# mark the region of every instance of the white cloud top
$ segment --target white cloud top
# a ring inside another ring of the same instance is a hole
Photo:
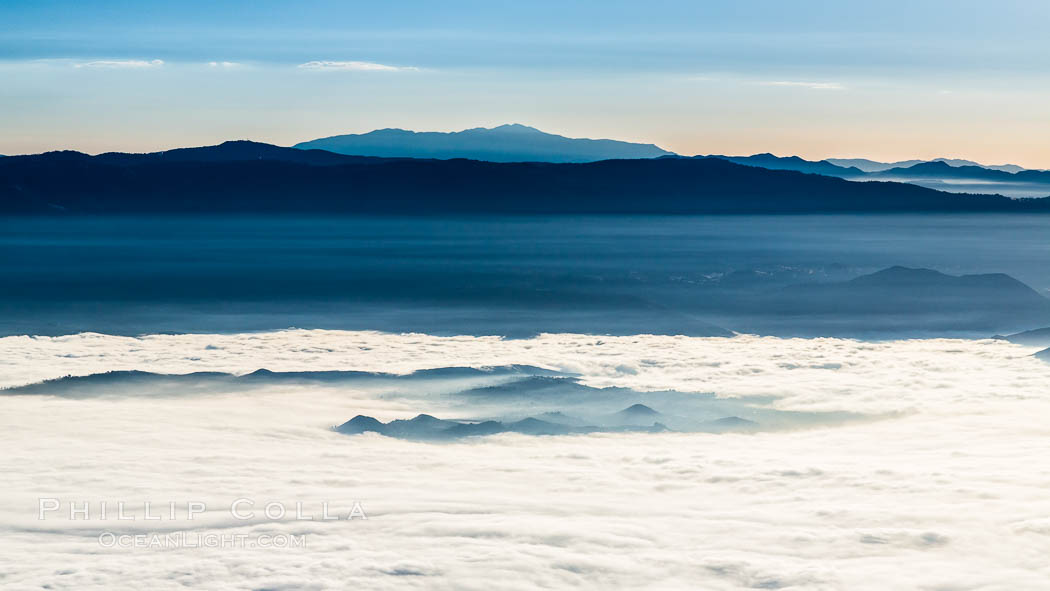
[[[503,585],[515,588],[889,589],[1036,589],[1050,579],[1050,510],[1044,442],[1050,440],[1050,366],[1031,357],[1032,349],[995,341],[923,340],[869,343],[842,339],[620,337],[555,334],[520,340],[358,332],[298,330],[235,335],[0,337],[0,381],[4,386],[126,368],[157,372],[349,369],[398,372],[445,366],[527,364],[580,373],[588,385],[776,396],[780,408],[890,413],[883,419],[840,426],[750,435],[614,434],[562,437],[494,436],[483,441],[448,444],[415,443],[373,435],[343,436],[326,429],[362,412],[385,420],[414,414],[401,401],[361,387],[274,384],[260,390],[163,396],[63,399],[44,396],[0,396],[0,474],[0,555],[5,583],[12,588],[152,587],[313,589],[484,588]],[[123,532],[271,533],[308,535],[304,549],[119,550],[98,547],[99,529]],[[40,496],[135,503],[200,500],[217,509],[194,521],[38,521]],[[323,500],[344,515],[357,500],[370,518],[366,521],[237,521],[222,509],[241,496],[316,509]]]

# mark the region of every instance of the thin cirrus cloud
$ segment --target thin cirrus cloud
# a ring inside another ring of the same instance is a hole
[[[75,68],[92,68],[115,69],[137,69],[156,68],[164,65],[164,61],[159,59],[152,60],[99,60],[74,64]]]
[[[238,67],[242,64],[236,62],[226,61],[212,61],[208,63],[209,67],[216,68],[233,68]]]
[[[765,86],[794,87],[805,88],[815,90],[843,90],[846,88],[838,82],[822,82],[800,81],[767,81],[760,83]]]
[[[306,70],[327,71],[385,71],[389,72],[398,71],[417,71],[419,68],[411,67],[403,67],[363,61],[309,61],[298,66],[298,68]]]

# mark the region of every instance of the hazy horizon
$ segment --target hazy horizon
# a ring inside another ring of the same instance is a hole
[[[136,3],[102,2],[87,4],[64,1],[6,3],[0,9],[0,154],[35,153],[57,149],[140,152],[209,144],[241,138],[285,145],[319,137],[391,127],[442,132],[518,121],[560,135],[653,143],[678,154],[793,154],[809,159],[861,157],[885,161],[945,157],[1050,168],[1050,147],[1038,139],[1050,133],[1042,108],[1050,82],[1040,60],[1050,46],[1041,30],[1050,8],[1037,2],[942,2],[851,5],[813,1],[789,6],[763,1],[722,5],[664,1],[642,7],[627,2],[498,6],[461,3],[439,8],[422,3],[386,7],[326,1],[294,6],[277,3]]]
[[[54,151],[73,150],[95,155],[111,152],[136,153],[162,152],[167,150],[215,145],[231,141],[249,141],[270,144],[285,147],[292,147],[296,144],[323,138],[346,135],[359,135],[373,132],[393,129],[418,133],[456,133],[476,129],[491,129],[503,126],[520,125],[532,128],[544,133],[574,139],[613,140],[638,144],[653,145],[682,156],[704,156],[709,155],[744,156],[759,154],[772,154],[779,157],[802,156],[798,153],[761,151],[745,153],[709,152],[692,154],[679,152],[667,148],[660,144],[642,139],[628,139],[613,137],[601,137],[594,135],[573,136],[563,133],[540,128],[530,124],[516,121],[485,125],[476,125],[459,129],[412,129],[394,126],[355,131],[337,132],[314,138],[306,138],[288,143],[276,143],[262,139],[243,137],[233,137],[215,141],[213,144],[207,143],[180,145],[174,145],[152,149],[133,150],[127,149],[109,149],[98,151],[89,151],[66,147],[58,147],[40,152],[6,153],[5,156],[26,155]],[[865,159],[888,164],[913,160],[933,161],[938,160],[969,160],[986,166],[1011,165],[1016,163],[1011,161],[995,162],[980,161],[956,155],[883,159],[874,158],[864,155],[843,155],[834,154],[826,156],[802,157],[811,161]],[[1036,167],[1025,167],[1033,170],[1044,169]]]

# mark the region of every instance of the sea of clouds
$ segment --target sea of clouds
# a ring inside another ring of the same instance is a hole
[[[750,434],[604,434],[557,437],[506,435],[442,444],[337,434],[329,428],[361,413],[385,420],[412,417],[419,409],[373,388],[275,383],[262,388],[171,396],[148,392],[86,398],[0,394],[0,586],[6,589],[179,589],[382,589],[683,588],[696,589],[1050,589],[1050,421],[1050,365],[1032,357],[1033,349],[998,341],[918,340],[873,343],[841,339],[715,338],[549,334],[529,339],[295,330],[256,334],[26,337],[0,338],[0,388],[67,376],[128,369],[163,373],[340,370],[404,373],[429,368],[523,364],[574,373],[588,386],[709,393],[728,398],[769,396],[780,410],[865,412],[872,420],[793,431]],[[306,535],[304,548],[108,548],[98,544],[100,535],[185,531]],[[180,518],[157,521],[71,520],[60,512],[38,519],[39,498],[97,502],[180,504]],[[237,520],[227,508],[237,498],[305,505],[315,515],[323,502],[343,516],[359,502],[368,520]],[[187,501],[206,502],[209,511],[191,521],[181,514]]]

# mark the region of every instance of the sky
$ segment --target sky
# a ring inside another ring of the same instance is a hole
[[[710,2],[698,1],[448,2],[204,2],[6,0],[0,4],[0,154],[34,153],[48,150],[149,151],[245,138],[285,145],[319,137],[390,127],[445,131],[515,122],[573,137],[601,137],[654,143],[682,154],[796,154],[807,158],[862,157],[885,160],[949,157],[1050,169],[1050,122],[1045,106],[1050,90],[1050,4],[1041,0],[833,2],[827,0]]]

